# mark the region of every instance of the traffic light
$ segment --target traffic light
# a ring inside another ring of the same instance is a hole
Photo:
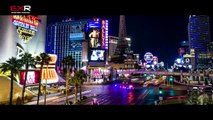
[[[159,96],[159,100],[163,100],[163,90],[160,86],[159,88],[159,92],[158,90]]]
[[[158,90],[159,95],[162,95],[163,94],[163,90],[160,86],[159,88],[159,92]]]
[[[148,76],[146,75],[148,74],[144,74],[144,77]]]
[[[159,90],[159,94],[163,94],[163,91],[161,90]]]
[[[174,78],[173,80],[173,76],[170,76],[169,79],[170,82],[173,82]]]

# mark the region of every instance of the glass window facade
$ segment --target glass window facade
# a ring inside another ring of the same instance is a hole
[[[72,40],[70,39],[72,34],[70,33],[84,33],[85,35],[85,27],[87,23],[90,20],[80,20],[76,21],[69,21],[57,23],[50,25],[47,26],[47,30],[46,49],[46,53],[56,54],[58,56],[58,60],[56,65],[59,67],[62,65],[60,64],[64,57],[69,56],[67,55],[72,55],[75,61],[75,68],[79,69],[79,68],[83,67],[82,64],[82,42],[85,41],[85,38],[81,37],[82,38],[77,38],[74,40]],[[72,38],[74,37],[76,36],[72,36]]]

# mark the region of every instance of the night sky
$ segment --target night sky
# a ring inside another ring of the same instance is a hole
[[[180,46],[180,42],[186,40],[188,40],[187,29],[188,20],[188,16],[126,16],[126,23],[127,35],[132,38],[132,49],[135,53],[139,53],[140,55],[140,59],[144,60],[143,59],[143,55],[147,52],[151,52],[160,59],[158,60],[160,61],[164,61],[164,62],[166,66],[167,62],[170,67],[178,56],[178,49]],[[107,19],[109,20],[109,35],[114,36],[118,36],[119,20],[119,16],[48,16],[48,24],[56,22],[59,22],[66,18],[74,18],[75,20],[89,18],[97,17]],[[213,28],[211,24],[213,23],[212,16],[210,16],[210,30],[211,30],[213,29]],[[211,37],[212,39],[213,32],[211,31]]]

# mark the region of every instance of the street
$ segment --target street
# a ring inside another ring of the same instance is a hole
[[[139,85],[136,84],[134,90],[123,89],[118,86],[116,86],[113,84],[109,85],[98,85],[88,86],[93,94],[94,94],[95,92],[96,96],[91,97],[80,104],[83,105],[91,105],[93,97],[94,98],[96,98],[99,105],[154,105],[155,101],[158,100],[159,100],[158,91],[159,87],[157,86],[153,86],[143,87]],[[164,93],[163,95],[165,99],[168,97],[172,96],[176,96],[185,95],[187,94],[186,90],[172,89],[174,88],[166,87],[164,85]]]
[[[143,86],[136,83],[129,83],[134,86],[134,89],[124,89],[122,83],[110,83],[112,84],[104,85],[84,85],[82,88],[82,96],[86,96],[88,98],[79,103],[81,105],[92,105],[92,102],[94,98],[96,98],[99,105],[155,105],[155,101],[159,101],[159,96],[158,92],[159,90],[159,86],[163,88],[163,98],[167,100],[167,97],[176,96],[186,95],[187,93],[186,87],[182,87],[177,85],[169,86],[161,84],[162,85],[148,85],[147,87],[143,87]],[[64,94],[58,93],[57,94],[48,96],[47,99],[47,105],[64,105],[66,100],[66,96]],[[36,97],[35,97],[32,102],[27,103],[27,105],[36,105]],[[74,101],[74,96],[73,94],[68,97],[69,101]],[[42,96],[40,100],[40,105],[44,105],[44,100]],[[80,99],[79,92],[78,94],[78,100]]]

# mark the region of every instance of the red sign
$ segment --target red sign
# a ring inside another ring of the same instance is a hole
[[[37,30],[38,32],[38,29],[40,21],[38,17],[39,16],[25,15],[13,15],[11,16],[12,22],[15,26],[16,26],[18,35],[20,39],[24,41],[25,43],[31,40],[32,40],[33,36],[35,36],[36,32]]]
[[[40,73],[39,71],[28,71],[26,83],[26,85],[29,85],[39,83],[39,79]],[[22,84],[23,86],[25,79],[25,73],[23,70],[20,74],[20,84]]]

